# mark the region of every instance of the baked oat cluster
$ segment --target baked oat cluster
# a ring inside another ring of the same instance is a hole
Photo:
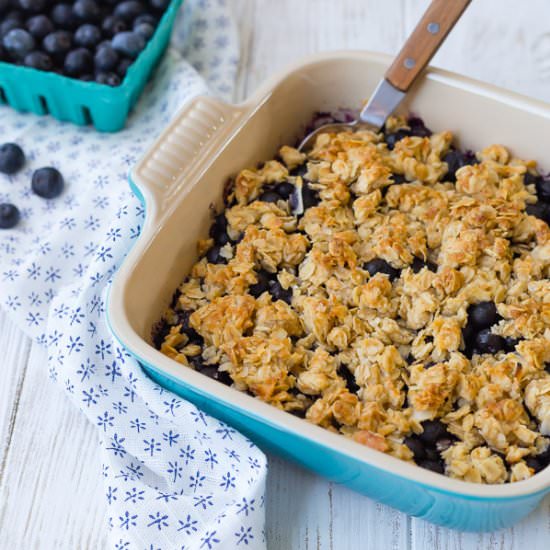
[[[208,239],[198,242],[200,259],[175,294],[171,306],[154,332],[156,344],[166,356],[318,425],[380,451],[457,479],[489,484],[524,480],[550,463],[550,181],[537,174],[535,162],[516,159],[502,145],[491,146],[475,154],[455,149],[451,132],[431,133],[419,119],[391,118],[381,134],[365,130],[321,134],[307,155],[283,145],[276,159],[240,172],[226,193],[226,210],[215,217]]]

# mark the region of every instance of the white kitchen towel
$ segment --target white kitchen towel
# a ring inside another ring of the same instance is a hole
[[[0,202],[13,202],[21,209],[22,221],[16,229],[0,231],[0,305],[28,334],[47,347],[49,377],[64,387],[68,395],[96,426],[103,455],[103,476],[112,547],[121,550],[264,548],[264,495],[266,460],[263,454],[242,435],[152,382],[112,336],[105,323],[105,298],[111,278],[139,234],[144,209],[128,189],[127,172],[184,101],[207,90],[228,97],[232,90],[238,62],[238,38],[226,0],[187,0],[174,32],[172,45],[123,132],[102,135],[89,128],[81,128],[45,117],[18,114],[6,107],[0,107],[0,141],[18,142],[28,157],[23,171],[11,177],[0,174]],[[52,165],[64,173],[66,188],[61,198],[44,200],[30,192],[30,178],[36,168]]]

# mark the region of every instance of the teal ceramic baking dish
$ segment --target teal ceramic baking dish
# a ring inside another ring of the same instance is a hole
[[[0,102],[8,104],[18,111],[34,113],[40,115],[50,114],[57,119],[80,125],[93,124],[97,130],[104,132],[115,132],[123,128],[127,118],[168,44],[176,16],[183,0],[172,0],[168,8],[162,17],[153,36],[135,61],[129,68],[121,85],[114,87],[93,82],[85,82],[57,74],[11,64],[0,62]]]
[[[156,382],[191,401],[209,413],[235,426],[260,445],[324,476],[407,513],[444,526],[461,530],[488,531],[509,526],[531,512],[550,490],[550,467],[525,481],[503,485],[482,485],[451,479],[370,449],[291,415],[185,367],[161,354],[151,343],[151,329],[169,302],[174,290],[196,259],[196,239],[207,234],[211,219],[210,204],[221,206],[224,181],[244,167],[271,157],[281,144],[295,141],[315,111],[358,105],[371,93],[391,59],[367,52],[344,52],[315,56],[273,79],[244,104],[231,106],[203,96],[186,105],[131,173],[131,185],[147,209],[142,234],[115,277],[109,296],[108,320],[115,335]],[[533,158],[545,165],[550,129],[550,110],[549,106],[439,70],[429,70],[407,99],[403,109],[421,115],[434,130],[452,129],[464,145],[476,149],[491,143],[506,143],[518,157]]]

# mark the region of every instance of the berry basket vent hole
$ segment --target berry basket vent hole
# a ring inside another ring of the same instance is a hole
[[[8,103],[6,95],[4,90],[1,86],[0,88],[0,103],[4,103],[4,104]]]
[[[43,96],[38,96],[38,100],[42,113],[43,114],[47,114],[50,112],[48,104],[46,98]]]
[[[89,108],[83,105],[82,110],[83,120],[85,125],[92,125],[93,121],[91,113]]]

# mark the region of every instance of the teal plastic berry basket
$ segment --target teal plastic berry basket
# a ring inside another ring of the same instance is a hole
[[[173,0],[159,22],[154,34],[138,57],[129,68],[125,77],[119,86],[113,87],[103,84],[82,81],[57,74],[2,62],[0,62],[0,102],[8,104],[18,111],[34,113],[40,115],[50,114],[59,120],[72,122],[78,125],[93,124],[100,132],[115,132],[123,128],[130,112],[140,95],[152,71],[163,54],[169,42],[175,19],[183,0]]]

